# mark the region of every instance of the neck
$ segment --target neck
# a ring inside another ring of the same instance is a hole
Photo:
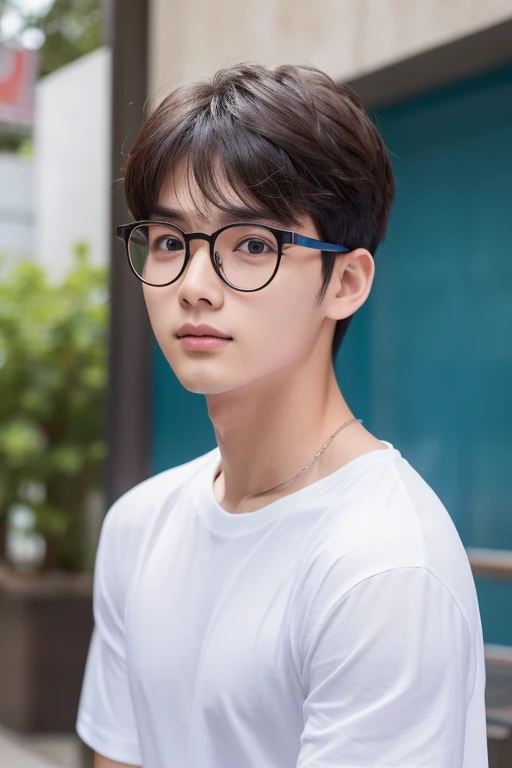
[[[326,371],[312,375],[310,370],[281,371],[270,379],[261,379],[255,384],[225,393],[207,396],[209,415],[212,421],[221,455],[221,472],[215,484],[215,494],[218,502],[228,511],[250,511],[269,504],[277,498],[292,493],[321,478],[367,450],[361,442],[364,432],[380,448],[384,447],[359,424],[352,424],[338,434],[314,464],[296,480],[283,489],[251,499],[253,495],[282,483],[297,474],[317,453],[336,429],[354,416],[343,398],[331,363]]]

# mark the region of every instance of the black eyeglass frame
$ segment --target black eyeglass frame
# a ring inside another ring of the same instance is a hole
[[[116,237],[123,241],[130,268],[141,282],[154,287],[165,287],[177,281],[185,270],[190,258],[190,241],[194,239],[204,239],[210,244],[210,258],[215,271],[223,282],[235,290],[243,292],[253,292],[261,290],[273,280],[278,271],[281,262],[283,245],[290,244],[331,252],[344,253],[352,250],[343,245],[327,243],[290,231],[284,230],[253,222],[238,222],[226,225],[209,235],[201,232],[186,233],[180,228],[169,221],[155,220],[143,220],[116,226]],[[243,289],[234,285],[223,275],[219,266],[216,261],[214,248],[217,237],[225,230],[239,226],[253,226],[270,231],[275,236],[278,246],[278,252],[275,270],[267,282],[259,288],[253,289]],[[132,233],[138,227],[151,224],[158,224],[172,227],[183,235],[186,248],[183,266],[176,278],[165,284],[154,284],[141,277],[135,269],[130,258],[129,244]]]

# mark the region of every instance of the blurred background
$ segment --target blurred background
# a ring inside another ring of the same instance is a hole
[[[123,199],[121,159],[136,137],[144,116],[178,85],[239,61],[313,64],[356,89],[383,136],[392,158],[397,190],[386,242],[378,249],[375,284],[369,301],[356,316],[338,355],[335,372],[351,408],[379,438],[391,441],[429,482],[448,509],[467,550],[477,586],[486,651],[488,744],[491,768],[512,767],[512,0],[452,0],[442,3],[431,0],[283,0],[104,0],[0,0],[0,765],[10,768],[87,768],[92,754],[74,733],[77,704],[92,627],[92,575],[99,532],[105,511],[122,493],[150,475],[203,454],[216,445],[204,398],[186,392],[174,376],[152,336],[139,282],[129,270],[122,244],[114,236],[115,225],[131,220]]]

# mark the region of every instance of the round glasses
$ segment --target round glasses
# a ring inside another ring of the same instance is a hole
[[[210,235],[203,233],[186,233],[168,222],[144,221],[117,226],[117,236],[124,241],[130,265],[136,276],[147,285],[164,286],[172,284],[182,275],[190,258],[190,240],[203,239],[209,242],[211,261],[218,276],[229,286],[240,291],[257,291],[268,285],[277,273],[282,255],[283,244],[295,244],[335,252],[348,252],[348,247],[326,243],[295,233],[259,224],[243,223],[229,224]]]
[[[260,225],[235,224],[221,230],[210,242],[211,255],[215,269],[221,278],[230,285],[240,290],[248,291],[261,289],[271,280],[277,269],[281,251],[278,237],[269,229]],[[150,285],[161,286],[170,284],[178,279],[183,272],[189,257],[189,238],[179,228],[165,223],[153,222],[138,225],[131,231],[128,241],[128,253],[131,265],[138,277]]]

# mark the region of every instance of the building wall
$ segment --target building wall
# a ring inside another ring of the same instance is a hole
[[[59,279],[72,264],[74,244],[81,240],[89,243],[91,259],[94,263],[107,263],[110,246],[110,209],[111,193],[110,130],[111,108],[110,83],[111,55],[109,47],[101,47],[40,80],[36,87],[34,135],[35,207],[36,219],[35,256],[49,271],[52,278]]]
[[[34,216],[33,183],[33,159],[18,157],[15,153],[0,152],[0,253],[5,257],[5,265],[8,269],[19,257],[32,257],[34,244],[33,222]]]
[[[337,79],[348,80],[506,20],[512,16],[512,0],[449,0],[314,0],[244,0],[186,0],[154,0],[150,3],[149,92],[152,101],[157,103],[182,80],[210,75],[217,69],[240,61],[255,60],[274,66],[281,63],[307,63],[321,68]]]

